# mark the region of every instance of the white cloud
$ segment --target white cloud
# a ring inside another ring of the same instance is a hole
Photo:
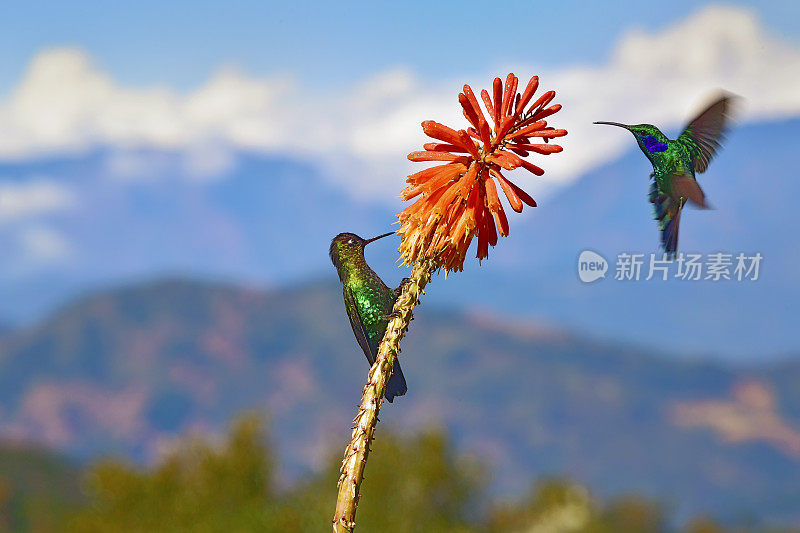
[[[24,258],[25,263],[30,265],[44,263],[49,263],[67,258],[71,252],[71,248],[68,242],[58,231],[43,225],[32,225],[23,229],[19,234],[19,240],[22,251],[21,258]]]
[[[0,180],[0,222],[5,222],[33,217],[68,209],[74,205],[74,197],[70,190],[62,185],[44,178],[34,178],[29,181],[23,182],[9,182]]]
[[[222,70],[196,90],[182,94],[167,88],[124,88],[94,66],[86,54],[73,48],[44,51],[33,60],[19,86],[0,104],[0,157],[27,157],[43,153],[73,151],[104,144],[135,154],[138,149],[160,148],[185,152],[185,171],[206,180],[230,169],[236,149],[284,153],[321,162],[339,181],[364,194],[392,197],[400,190],[403,176],[412,169],[404,156],[424,143],[419,122],[430,118],[461,127],[465,125],[456,97],[462,81],[468,81],[477,89],[489,86],[490,76],[477,80],[423,80],[404,68],[391,69],[331,95],[319,88],[306,88],[286,78],[255,78],[233,70]],[[565,109],[553,118],[553,124],[571,131],[562,142],[566,151],[543,162],[546,183],[565,183],[590,168],[615,157],[633,142],[622,132],[591,125],[592,120],[655,123],[669,128],[680,125],[708,93],[720,87],[747,97],[744,120],[768,119],[800,114],[800,49],[778,40],[748,11],[726,7],[709,7],[656,34],[634,29],[623,37],[606,64],[540,69],[533,65],[516,65],[514,69],[521,78],[539,73],[543,89],[555,89]],[[149,163],[124,155],[112,162],[120,175],[145,176]]]

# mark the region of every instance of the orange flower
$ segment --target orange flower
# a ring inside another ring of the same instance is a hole
[[[505,238],[509,232],[508,221],[498,193],[497,182],[513,210],[520,212],[525,204],[535,208],[536,201],[501,173],[521,167],[536,175],[545,173],[541,168],[525,160],[531,153],[546,155],[562,151],[562,146],[549,144],[549,139],[567,135],[566,130],[549,127],[544,119],[560,110],[561,104],[549,105],[556,93],[550,90],[529,105],[538,85],[538,76],[533,76],[521,94],[517,92],[518,78],[511,72],[504,83],[495,77],[492,96],[485,90],[481,91],[481,97],[489,117],[490,124],[470,86],[465,84],[459,99],[463,112],[471,127],[457,131],[433,121],[422,121],[423,132],[438,142],[425,143],[424,150],[410,153],[407,159],[417,162],[439,162],[443,163],[412,174],[406,180],[409,185],[400,193],[403,200],[419,199],[398,214],[402,241],[399,250],[404,262],[409,265],[424,259],[433,259],[438,268],[462,271],[465,256],[473,237],[478,236],[477,257],[480,261],[488,256],[488,247],[496,245],[498,233]],[[535,138],[542,139],[542,143],[531,142]]]

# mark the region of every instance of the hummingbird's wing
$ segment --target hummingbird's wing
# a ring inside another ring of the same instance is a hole
[[[352,329],[358,343],[365,355],[371,365],[375,362],[377,350],[377,345],[374,350],[370,344],[368,336],[362,320],[360,316],[356,302],[351,290],[345,285],[343,288],[343,294],[348,315]]]
[[[710,161],[715,154],[726,131],[734,97],[726,94],[716,100],[688,124],[677,140],[688,149],[693,161],[696,172],[703,173],[707,168]]]
[[[343,288],[343,294],[352,330],[370,365],[374,364],[377,355],[379,339],[370,340],[363,323],[354,297],[351,290],[345,285]],[[399,360],[396,360],[393,367],[392,374],[387,384],[384,396],[387,401],[392,403],[395,396],[401,396],[407,393],[407,385],[400,364]]]
[[[701,208],[706,208],[705,194],[694,177],[684,174],[679,175],[673,175],[671,178],[671,190],[673,198],[679,199],[680,198],[689,199]]]

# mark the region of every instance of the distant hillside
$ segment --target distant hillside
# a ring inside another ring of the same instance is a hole
[[[737,370],[717,363],[690,362],[648,353],[634,347],[593,341],[529,322],[510,323],[485,316],[439,312],[422,305],[401,355],[410,393],[382,411],[382,425],[405,430],[444,423],[461,449],[491,462],[497,475],[492,484],[497,494],[517,493],[540,474],[566,474],[586,483],[601,496],[638,491],[664,499],[683,515],[706,511],[737,518],[748,514],[800,522],[796,503],[800,497],[800,363]],[[221,431],[235,413],[245,409],[262,410],[270,414],[274,437],[290,479],[317,467],[345,442],[368,367],[351,334],[336,285],[312,285],[272,292],[209,283],[169,280],[94,294],[65,307],[40,324],[0,337],[0,406],[3,433],[29,438],[82,459],[110,452],[147,460],[172,445],[177,434],[194,429]]]

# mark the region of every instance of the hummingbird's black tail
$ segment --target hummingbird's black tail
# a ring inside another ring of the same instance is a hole
[[[661,243],[665,253],[669,258],[674,258],[677,252],[678,244],[678,238],[681,213],[685,200],[677,202],[670,197],[659,190],[657,183],[651,181],[650,200],[654,205],[654,218],[658,221],[661,234]]]
[[[662,244],[667,255],[674,258],[677,252],[678,246],[678,238],[682,208],[682,205],[677,207],[677,213],[673,213],[665,222],[662,232]]]
[[[388,402],[392,403],[395,396],[401,396],[407,393],[407,385],[399,362],[396,358],[393,368],[392,374],[387,384],[384,397]]]

